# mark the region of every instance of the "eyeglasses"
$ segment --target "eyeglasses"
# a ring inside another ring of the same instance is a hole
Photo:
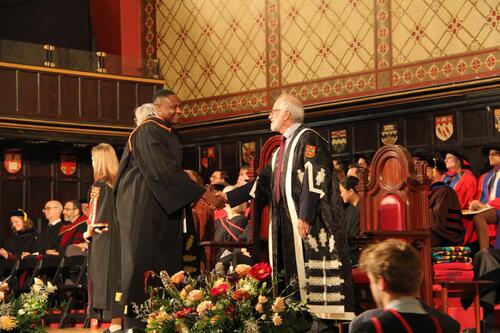
[[[487,155],[490,157],[496,156],[500,155],[500,152],[494,151],[496,152],[491,152]]]
[[[44,207],[42,210],[43,212],[47,211],[51,209],[57,208],[59,207],[54,206],[50,207],[49,205],[48,207]]]

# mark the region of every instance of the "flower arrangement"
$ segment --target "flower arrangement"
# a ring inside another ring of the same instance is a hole
[[[22,294],[16,298],[11,294],[8,293],[8,284],[4,282],[0,287],[0,332],[10,332],[35,333],[46,332],[38,324],[45,314],[48,304],[48,295],[54,292],[57,288],[48,282],[46,286],[42,280],[35,278],[34,283],[29,292]]]
[[[272,288],[268,286],[271,281],[271,267],[266,263],[260,263],[251,267],[247,265],[237,265],[234,273],[226,274],[216,269],[215,273],[194,279],[182,270],[171,277],[164,271],[159,274],[164,287],[154,289],[149,300],[144,305],[133,305],[138,318],[146,323],[146,332],[163,333],[171,332],[190,333],[237,332],[242,333],[277,332],[305,332],[309,330],[311,325],[311,318],[306,308],[293,298],[293,293],[285,295],[288,286],[280,296],[272,298]],[[277,283],[277,279],[271,282]]]

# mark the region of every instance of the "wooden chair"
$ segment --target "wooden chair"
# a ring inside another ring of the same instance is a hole
[[[251,200],[250,205],[251,209],[249,223],[251,229],[249,241],[241,242],[232,241],[221,242],[212,240],[199,242],[199,245],[204,248],[205,254],[205,258],[204,269],[210,271],[215,267],[216,254],[223,248],[232,249],[237,249],[246,248],[250,250],[253,262],[259,262],[264,255],[264,251],[267,250],[267,246],[264,246],[267,242],[269,219],[269,206],[261,207]],[[281,136],[277,135],[270,138],[266,141],[262,147],[259,160],[252,159],[249,171],[247,173],[251,181],[256,175],[260,174],[269,160],[271,159],[273,153],[279,146]],[[254,168],[256,164],[258,167]]]
[[[410,154],[404,147],[396,145],[386,145],[377,151],[372,161],[370,178],[366,169],[358,187],[361,207],[360,220],[360,226],[362,237],[369,240],[393,238],[403,239],[413,243],[420,250],[422,262],[423,280],[421,295],[426,304],[432,304],[432,279],[431,248],[428,207],[428,188],[430,182],[425,173],[425,164],[420,162],[415,165]]]

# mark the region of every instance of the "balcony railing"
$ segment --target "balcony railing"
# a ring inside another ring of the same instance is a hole
[[[160,76],[159,64],[157,60],[115,55],[100,51],[95,52],[73,49],[63,48],[51,45],[45,45],[16,41],[0,39],[0,62],[5,62],[26,65],[51,67],[70,70],[109,74],[116,75],[158,79]]]

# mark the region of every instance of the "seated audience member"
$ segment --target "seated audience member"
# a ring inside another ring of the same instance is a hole
[[[345,204],[345,226],[346,236],[347,238],[358,236],[360,232],[360,209],[358,193],[356,187],[359,181],[356,177],[349,176],[339,184],[341,197]],[[352,265],[356,265],[358,261],[359,255],[358,246],[349,245],[349,250],[351,262]]]
[[[478,190],[474,200],[470,204],[470,210],[478,210],[490,207],[495,208],[478,213],[473,216],[474,225],[477,235],[479,241],[480,249],[485,249],[489,247],[489,238],[490,234],[488,228],[489,224],[494,225],[498,224],[498,216],[500,212],[500,172],[497,171],[500,169],[500,147],[496,146],[488,146],[483,149],[483,154],[487,156],[492,169],[480,177],[478,185]],[[500,239],[497,235],[497,242],[496,247],[500,247]]]
[[[429,220],[431,232],[431,243],[433,247],[448,246],[456,246],[461,244],[464,231],[463,224],[461,220],[461,208],[455,191],[445,184],[442,180],[447,171],[446,166],[443,162],[437,159],[427,159],[427,175],[431,182],[428,195],[429,203]]]
[[[247,173],[250,167],[249,165],[242,165],[240,169],[237,181],[235,185],[237,187],[239,187],[246,184],[249,180],[249,175],[248,177]]]
[[[145,103],[138,107],[134,110],[134,120],[136,124],[136,126],[139,126],[147,117],[155,115],[154,114],[155,108],[153,103]]]
[[[444,323],[454,321],[450,317],[448,321],[441,320],[444,315],[436,316],[427,312],[418,298],[419,290],[422,280],[420,254],[409,244],[400,240],[390,239],[377,244],[371,245],[362,252],[360,259],[360,267],[367,272],[373,297],[380,311],[375,312],[373,316],[360,323],[353,323],[354,327],[348,331],[352,333],[367,332],[388,332],[392,333],[423,332],[429,333],[446,332],[458,332],[458,325],[455,331],[445,331]]]
[[[82,214],[80,204],[78,200],[70,200],[64,204],[63,213],[64,219],[67,224],[61,227],[59,234],[60,238],[60,247],[65,248],[70,245],[75,245],[81,249],[81,251],[85,251],[88,247],[88,246],[83,237],[83,235],[87,229],[87,217]]]
[[[0,262],[0,270],[2,274],[4,269],[8,267],[5,261],[14,261],[19,258],[23,252],[34,252],[37,238],[37,234],[33,227],[33,222],[23,210],[17,209],[9,213],[12,232],[11,236],[5,241],[4,246],[0,250],[0,256],[4,258]]]
[[[245,211],[247,207],[246,203],[231,208],[227,203],[225,208],[223,208],[226,214],[217,214],[217,210],[214,219],[214,241],[239,241],[247,226],[248,222],[245,216]],[[217,256],[217,258],[223,261],[231,259],[233,252],[228,249],[222,249]],[[235,188],[234,186],[227,186],[223,192],[226,193]],[[223,257],[230,256],[227,258]]]
[[[84,198],[83,199],[79,199],[80,207],[81,207],[81,211],[84,216],[88,217],[89,213],[89,206],[88,199]]]
[[[470,204],[476,194],[477,182],[475,176],[471,173],[473,172],[463,167],[469,164],[466,158],[461,154],[455,151],[447,150],[442,152],[445,161],[446,167],[448,171],[443,179],[443,182],[450,187],[453,188],[457,195],[460,204],[461,210],[469,209]]]
[[[369,169],[371,165],[371,162],[368,156],[363,155],[359,155],[357,160],[356,163],[358,166],[365,169]]]
[[[351,164],[348,166],[347,177],[351,176],[354,177],[361,179],[362,169],[359,165],[355,164]]]
[[[20,257],[25,258],[26,256],[43,254],[50,255],[59,255],[60,247],[60,238],[59,233],[61,228],[64,224],[61,219],[61,215],[63,211],[63,206],[59,201],[51,200],[45,204],[43,211],[48,222],[47,227],[42,229],[38,236],[35,248],[35,252],[24,251]]]
[[[228,185],[228,175],[226,171],[220,170],[215,170],[210,177],[210,185],[221,185],[225,187]]]
[[[336,175],[339,182],[343,181],[346,177],[346,175],[343,169],[343,167],[341,163],[336,160],[333,160],[333,169]]]

